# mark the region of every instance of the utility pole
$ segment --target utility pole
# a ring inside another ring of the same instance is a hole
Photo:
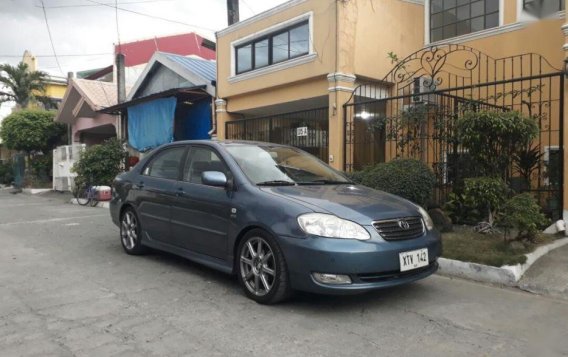
[[[228,25],[230,26],[235,23],[239,22],[239,0],[227,0],[227,7]]]
[[[115,59],[116,69],[117,79],[116,77],[117,89],[117,103],[119,104],[124,102],[126,98],[125,77],[125,56],[121,53],[117,53]],[[120,140],[125,139],[123,131],[123,126],[124,120],[122,112],[119,117],[117,128],[117,136]]]

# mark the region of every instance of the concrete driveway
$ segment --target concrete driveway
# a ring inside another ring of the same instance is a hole
[[[557,249],[540,258],[525,274],[519,283],[519,287],[524,290],[536,293],[568,300],[568,245]]]
[[[234,278],[167,254],[155,253],[140,258],[123,254],[118,237],[118,229],[111,224],[107,209],[80,207],[62,203],[62,199],[12,195],[0,190],[0,354],[7,356],[165,356],[187,355],[206,356],[390,356],[455,356],[568,355],[568,302],[528,293],[435,276],[411,285],[354,297],[330,297],[300,294],[290,302],[272,307],[258,305],[244,297]]]

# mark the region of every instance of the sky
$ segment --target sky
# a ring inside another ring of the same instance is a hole
[[[42,0],[0,0],[0,22],[2,29],[0,36],[0,63],[15,64],[19,62],[24,51],[28,50],[38,57],[38,68],[53,75],[66,76],[66,72],[105,67],[113,62],[113,45],[119,41],[124,42],[195,31],[214,39],[214,32],[227,27],[226,0],[44,0],[45,16],[42,7]],[[240,0],[240,10],[241,20],[245,19],[282,3],[287,0]],[[54,52],[50,41],[46,17],[59,64],[53,56]],[[0,118],[6,114],[7,105],[0,107]],[[117,13],[114,2],[118,2],[118,32],[117,29]]]

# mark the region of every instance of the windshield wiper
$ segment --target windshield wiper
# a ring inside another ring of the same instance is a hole
[[[331,184],[353,184],[353,182],[351,181],[328,180],[326,180],[328,179],[319,179],[317,180],[302,182],[297,183],[300,185],[319,185],[324,184],[322,185]]]
[[[289,186],[296,185],[296,183],[292,181],[280,180],[273,180],[269,181],[266,181],[260,182],[255,185],[259,186]]]

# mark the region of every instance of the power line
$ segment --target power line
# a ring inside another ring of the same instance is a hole
[[[70,54],[48,55],[47,54],[41,55],[34,55],[34,57],[40,58],[44,57],[48,58],[59,57],[80,57],[103,56],[110,55],[114,54],[110,52],[108,53],[101,53],[79,54]],[[4,55],[0,54],[0,58],[21,58],[22,56],[23,55],[18,55],[8,54]]]
[[[206,31],[215,32],[215,30],[213,29],[198,26],[183,22],[157,16],[132,10],[122,8],[115,5],[110,5],[106,3],[102,3],[94,0],[86,0],[86,1],[108,7],[127,12],[136,14],[142,16],[157,19],[190,27],[197,29],[206,30]]]
[[[62,75],[63,74],[64,76],[64,73],[59,62],[54,45],[54,44],[51,33],[46,11],[43,0],[41,0],[42,9],[47,29],[53,53],[54,56],[58,67]]]
[[[253,15],[256,15],[256,13],[252,8],[245,0],[241,0],[242,3],[250,10]]]
[[[114,5],[114,3],[106,3],[102,4],[89,4],[67,5],[62,5],[46,6],[45,8],[49,9],[56,8],[67,8],[88,7],[94,7],[99,6]],[[145,1],[140,1],[122,2],[121,5],[142,4],[147,3],[162,2],[173,1],[177,1],[175,0],[149,0]],[[38,7],[42,7],[40,6],[35,6]]]

